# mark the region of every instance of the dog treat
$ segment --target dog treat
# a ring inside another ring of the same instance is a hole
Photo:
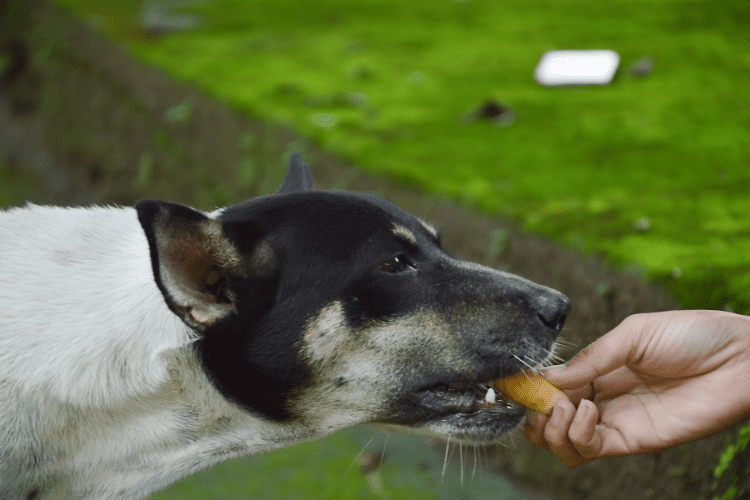
[[[495,380],[494,385],[500,392],[518,403],[539,413],[550,414],[555,401],[563,393],[541,376],[530,372],[522,372],[511,376]]]

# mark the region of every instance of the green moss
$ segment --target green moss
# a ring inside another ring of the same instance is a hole
[[[742,16],[748,9],[742,0],[708,4],[690,0],[611,2],[595,5],[581,0],[516,2],[473,1],[407,5],[394,0],[298,2],[286,1],[244,2],[240,0],[188,3],[174,12],[196,16],[203,21],[199,28],[150,37],[137,23],[140,7],[137,2],[59,0],[112,36],[126,42],[133,53],[253,114],[292,125],[324,148],[377,174],[421,186],[426,192],[447,195],[477,209],[519,220],[527,228],[592,251],[605,250],[615,262],[643,265],[656,277],[679,268],[685,274],[705,274],[706,266],[728,266],[743,270],[750,261],[747,187],[750,183],[749,95],[744,84],[750,77],[749,41],[739,35]],[[622,54],[620,77],[606,87],[542,88],[533,81],[533,70],[542,53],[553,48],[611,48]],[[465,120],[467,115],[489,98],[513,106],[517,121],[509,128]],[[650,77],[636,78],[628,72],[629,65],[646,55],[656,62]],[[189,102],[169,110],[175,122],[190,120]],[[243,165],[241,183],[251,182],[252,172]],[[646,231],[634,226],[638,220],[650,221]]]

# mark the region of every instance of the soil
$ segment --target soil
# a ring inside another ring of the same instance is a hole
[[[618,271],[608,267],[600,256],[585,256],[542,237],[525,233],[507,221],[472,212],[441,198],[423,196],[416,186],[405,186],[368,175],[356,167],[322,152],[313,144],[283,126],[254,119],[130,57],[125,50],[44,1],[0,0],[0,45],[5,63],[0,78],[0,151],[10,169],[40,179],[32,192],[22,194],[33,201],[61,204],[111,203],[128,204],[150,197],[174,200],[205,209],[273,191],[283,180],[285,159],[297,149],[312,167],[317,188],[335,187],[377,193],[441,228],[445,247],[459,257],[512,272],[566,293],[574,304],[561,337],[570,343],[569,357],[631,314],[679,308],[679,304],[657,285],[646,281],[640,273]],[[550,453],[537,450],[519,437],[511,450],[488,448],[490,466],[536,492],[540,497],[629,499],[634,498],[705,498],[726,490],[726,477],[739,477],[744,485],[741,463],[735,464],[718,486],[712,473],[728,438],[736,436],[736,428],[716,436],[653,455],[601,460],[570,471],[561,466]]]

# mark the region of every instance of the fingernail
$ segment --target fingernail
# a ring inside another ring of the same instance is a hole
[[[565,409],[558,403],[560,402],[556,400],[552,409],[550,416],[550,422],[558,423],[564,420],[566,413]]]
[[[584,403],[582,402],[587,400],[582,400],[580,404],[579,402],[578,413],[580,414],[581,418],[585,418],[589,413],[591,410],[591,408],[588,403]]]

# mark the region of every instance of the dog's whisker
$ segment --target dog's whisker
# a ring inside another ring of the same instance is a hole
[[[559,355],[555,353],[553,353],[548,360],[545,367],[549,367],[558,365],[564,362],[564,358]]]
[[[557,338],[559,339],[556,339],[555,343],[558,344],[563,347],[574,347],[578,344],[574,342],[567,339],[561,338]]]
[[[558,339],[554,344],[551,353],[545,363],[545,367],[554,366],[565,362],[565,358],[562,356],[562,353],[576,347],[575,343],[567,341],[563,339]]]
[[[463,487],[464,466],[463,455],[462,448],[462,444],[463,443],[459,442],[459,447],[460,467],[460,483]]]
[[[534,367],[529,370],[535,374],[539,374],[541,370],[542,370],[549,366],[552,366],[551,358],[554,357],[554,350],[547,358],[540,363],[529,356],[524,356],[528,361],[527,366],[531,365]]]
[[[515,447],[515,443],[512,442],[513,438],[512,433],[515,431],[513,430],[508,433],[504,434],[500,439],[493,443],[499,448],[501,446],[507,450],[513,449]],[[511,441],[510,444],[506,441]]]
[[[389,439],[391,435],[389,432],[386,436],[386,438],[383,446],[383,450],[381,454],[380,460],[378,465],[378,469],[380,469],[383,463],[386,453],[386,449],[388,442]]]
[[[486,446],[482,446],[481,448],[480,459],[480,466],[482,465],[481,460],[481,456],[483,453],[484,457],[484,466],[480,472],[480,488],[483,484],[483,471],[485,466],[486,468],[489,464],[489,461],[487,453]]]
[[[341,484],[345,478],[345,477],[351,468],[355,465],[366,450],[375,437],[376,436],[372,436],[368,442],[367,442],[363,448],[355,457],[352,461],[348,468],[345,470],[340,481]]]
[[[514,431],[512,431],[508,433],[508,438],[510,441],[510,445],[507,446],[507,449],[514,449],[516,448],[515,437]]]
[[[473,375],[473,380],[478,380],[480,371],[481,371],[481,367],[479,367],[475,372],[474,377]]]
[[[514,354],[513,357],[516,359],[525,366],[529,368],[529,370],[533,373],[537,372],[536,371],[535,367],[534,367],[522,359],[518,356]],[[530,378],[527,373],[526,375],[528,379],[529,378],[530,380]]]
[[[513,357],[521,363],[531,369],[533,367],[527,363],[525,360],[518,356],[519,355],[514,354]]]
[[[444,481],[444,478],[446,470],[447,465],[450,442],[451,435],[449,434],[448,433],[448,438],[446,442],[446,449],[445,453],[443,469],[442,470],[441,481]]]
[[[556,339],[554,346],[554,350],[557,351],[559,350],[564,351],[575,349],[578,347],[578,344],[574,342],[563,339]]]
[[[474,447],[474,459],[472,472],[470,484],[473,483],[477,467],[477,444],[474,444],[473,449]]]

